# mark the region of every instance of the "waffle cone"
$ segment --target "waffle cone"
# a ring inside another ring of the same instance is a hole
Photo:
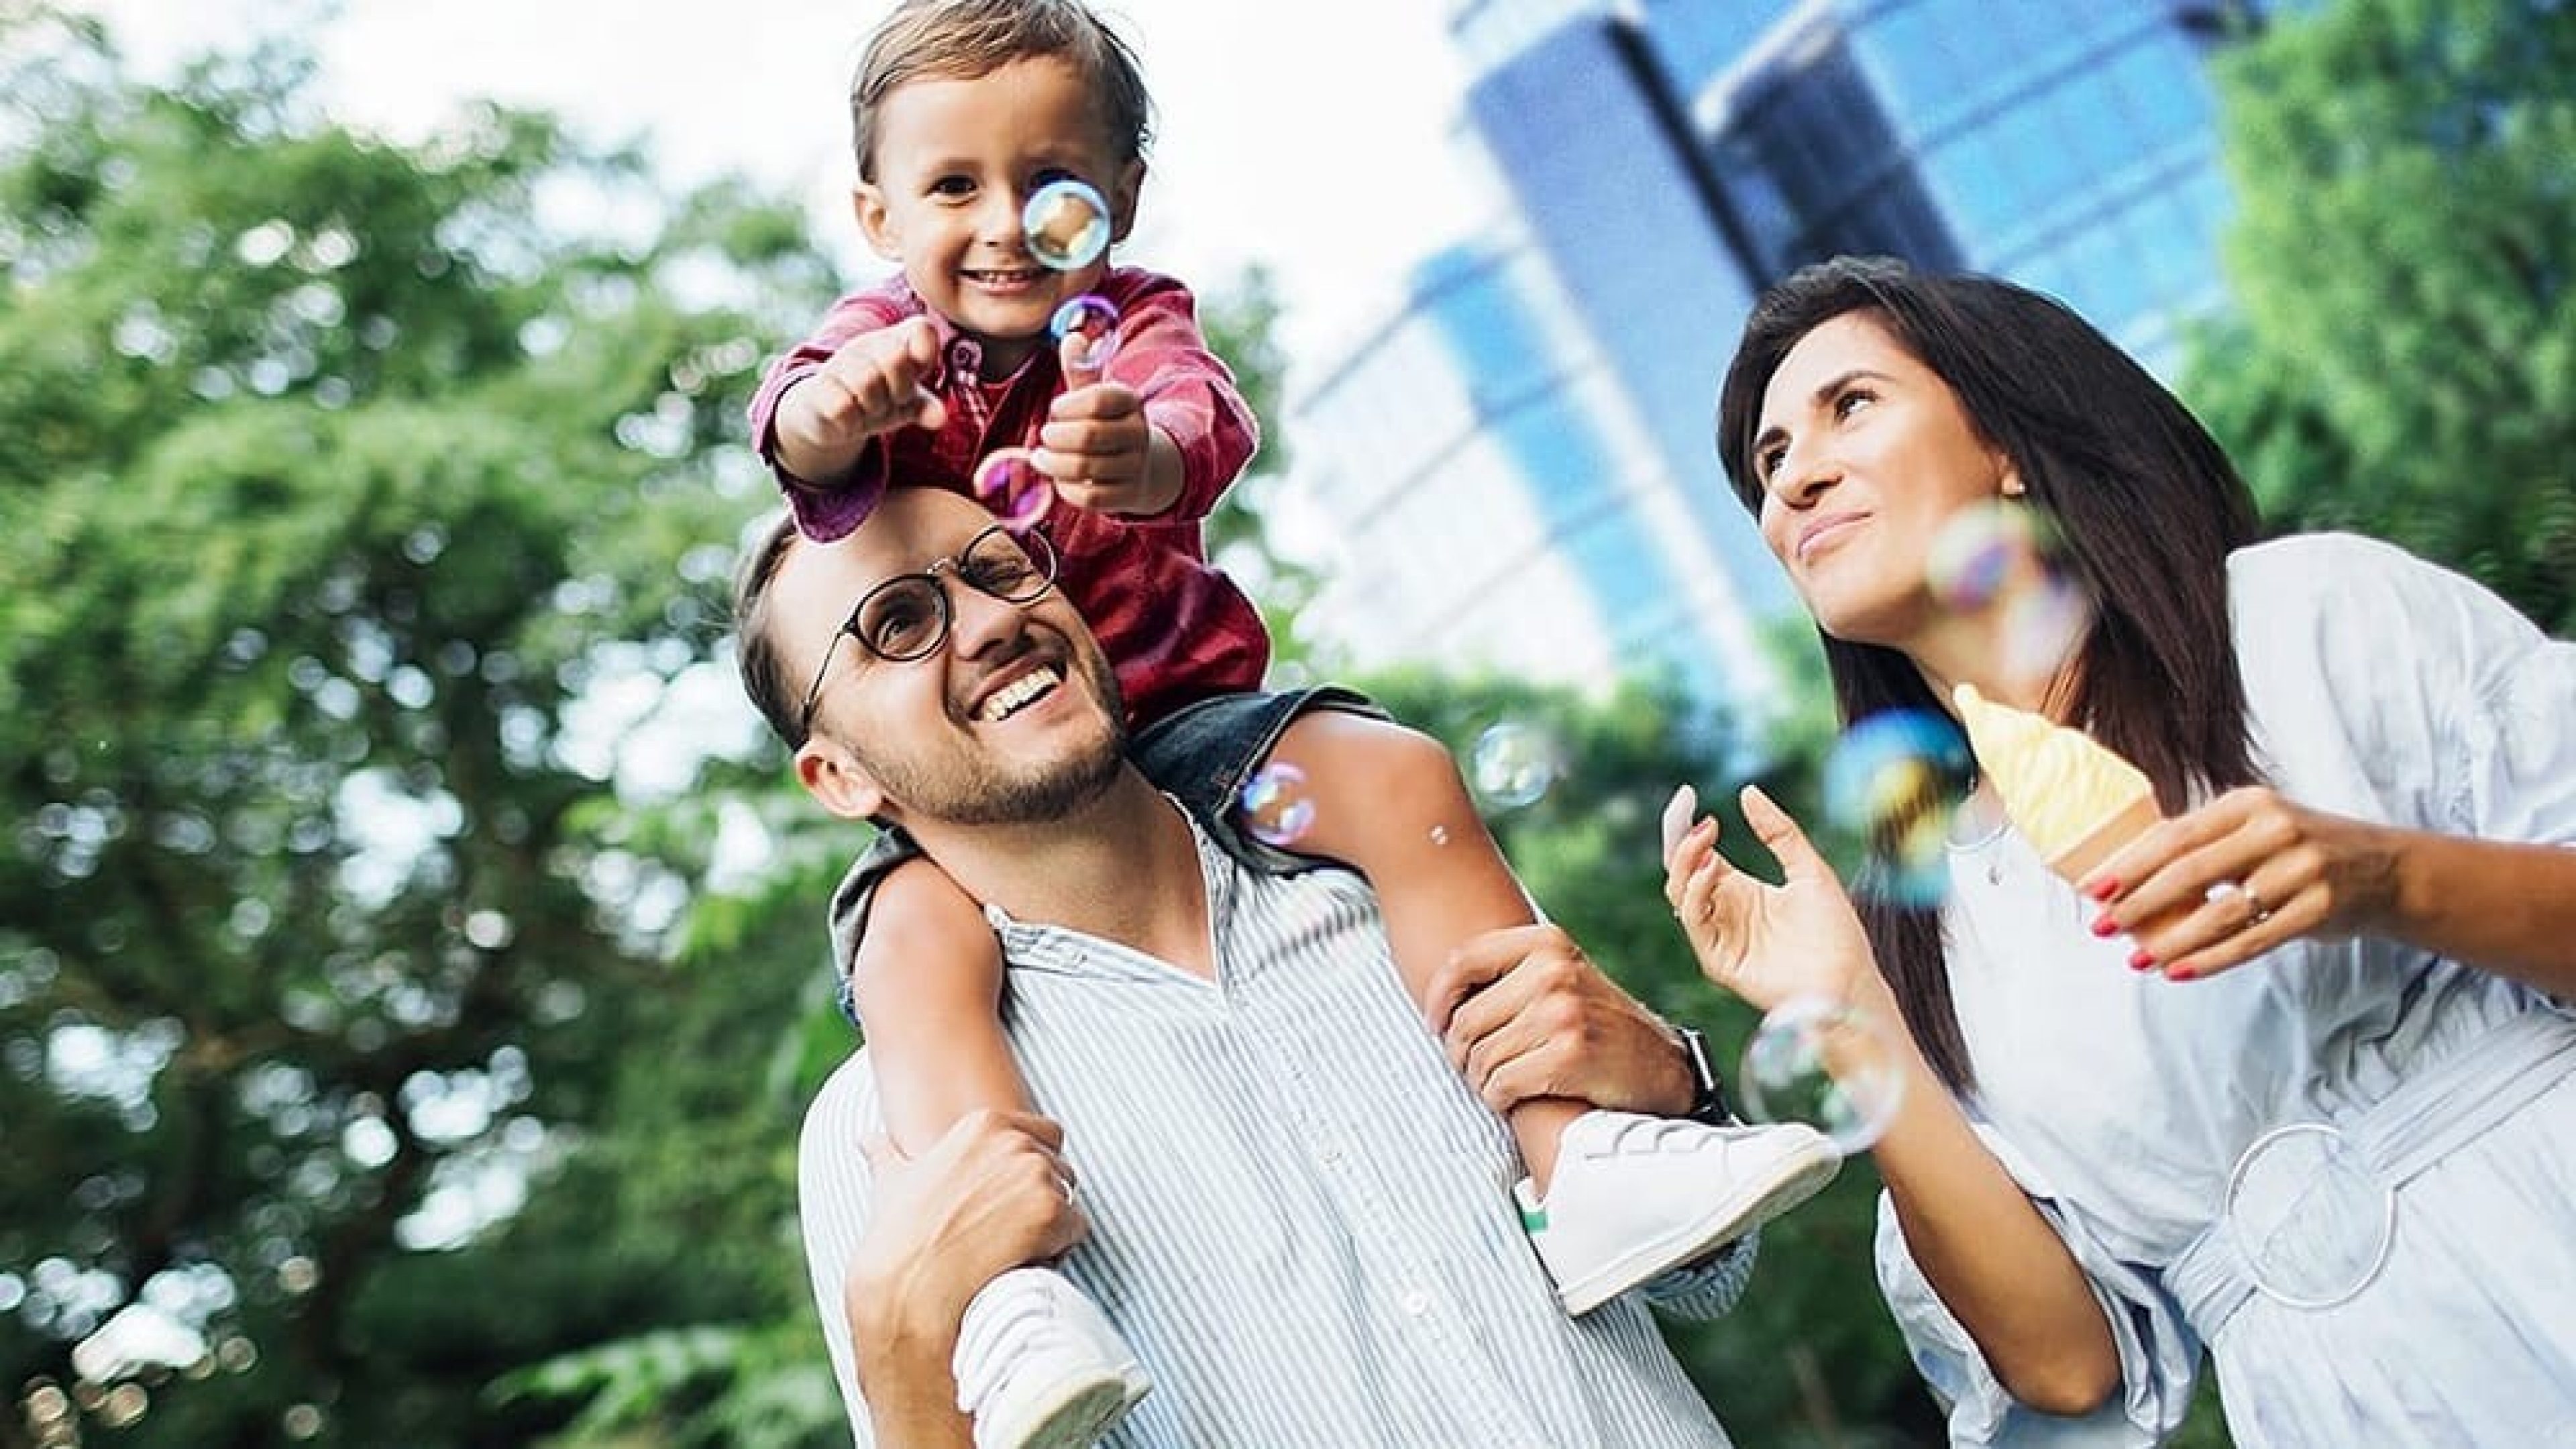
[[[2087,832],[2074,843],[2047,860],[2049,867],[2071,883],[2077,883],[2162,818],[2152,794],[2133,798],[2128,805]]]

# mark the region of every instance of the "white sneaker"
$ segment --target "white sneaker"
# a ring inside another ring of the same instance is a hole
[[[1804,1125],[1725,1126],[1596,1109],[1576,1118],[1564,1131],[1552,1184],[1543,1203],[1527,1177],[1514,1186],[1524,1225],[1569,1315],[1581,1315],[1668,1271],[1695,1261],[1812,1197],[1838,1173],[1842,1157],[1824,1135]]]
[[[1150,1389],[1150,1380],[1100,1308],[1068,1280],[1052,1269],[1023,1267],[1004,1272],[980,1289],[966,1309],[952,1362],[961,1409],[972,1416],[976,1449],[1080,1449],[1097,1443]]]

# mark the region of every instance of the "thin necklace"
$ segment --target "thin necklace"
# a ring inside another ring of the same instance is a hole
[[[2009,815],[2001,808],[2000,802],[1986,796],[1988,804],[1977,808],[1983,813],[1992,813],[1992,824],[1982,834],[1963,840],[1953,836],[1945,841],[1948,851],[1958,855],[1972,855],[1985,852],[1999,840],[2010,825]],[[1979,800],[1982,782],[1972,781],[1970,793],[1953,820],[1969,815],[1971,803]],[[2000,884],[2002,872],[2001,858],[1989,858],[1985,865],[1985,873],[1990,884]]]

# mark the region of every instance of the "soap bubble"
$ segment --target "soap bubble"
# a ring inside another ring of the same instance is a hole
[[[1821,996],[1808,995],[1789,998],[1767,1012],[1745,1051],[1739,1079],[1745,1115],[1758,1122],[1801,1122],[1823,1132],[1846,1156],[1874,1145],[1892,1121],[1903,1099],[1904,1077],[1898,1041],[1870,1014]]]
[[[2064,567],[2045,514],[2025,503],[1994,499],[1963,505],[1946,520],[1931,543],[1926,560],[1926,587],[1940,605],[1959,612],[1993,611],[2000,633],[2000,668],[2005,679],[2032,690],[2044,690],[2087,637],[2094,616],[2090,598]]]
[[[2024,687],[2038,690],[2052,680],[2089,635],[2093,615],[2090,600],[2076,584],[2051,569],[2029,585],[2010,594],[2002,604],[2002,666],[2005,677]]]
[[[1506,811],[1527,806],[1541,798],[1554,784],[1563,771],[1563,754],[1550,734],[1534,726],[1506,721],[1487,728],[1475,743],[1470,758],[1470,780],[1478,797],[1492,810]]]
[[[2030,509],[1997,499],[1963,505],[1942,524],[1929,547],[1926,563],[1927,583],[1935,599],[1947,608],[1965,611],[1983,608],[2020,581],[2028,579],[2042,566]]]
[[[1824,802],[1828,820],[1861,838],[1868,856],[1858,886],[1888,898],[1919,905],[1936,905],[1946,893],[1949,879],[1948,840],[1952,817],[1973,782],[1973,759],[1959,730],[1945,717],[1921,711],[1886,711],[1861,720],[1837,739],[1824,765]]]
[[[1300,842],[1311,828],[1317,811],[1304,772],[1294,765],[1283,762],[1271,762],[1260,769],[1243,785],[1238,797],[1238,811],[1244,829],[1256,839],[1275,848],[1289,848]]]
[[[1048,513],[1056,496],[1053,481],[1038,469],[1028,448],[1009,447],[994,451],[977,466],[973,476],[974,493],[1009,529],[1024,530],[1034,525]]]
[[[1029,252],[1041,263],[1060,272],[1078,270],[1096,262],[1109,244],[1112,228],[1109,207],[1099,191],[1084,182],[1069,178],[1050,183],[1031,195],[1023,209],[1022,223]]]
[[[1082,338],[1068,367],[1095,377],[1105,370],[1118,350],[1120,311],[1112,302],[1096,294],[1086,294],[1066,300],[1051,316],[1048,332],[1062,357],[1069,335]]]

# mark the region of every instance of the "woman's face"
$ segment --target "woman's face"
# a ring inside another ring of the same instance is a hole
[[[1941,527],[1962,505],[2022,492],[2009,460],[1980,436],[1951,387],[1897,343],[1874,312],[1848,312],[1816,326],[1794,345],[1768,382],[1752,451],[1753,467],[1765,490],[1759,515],[1762,534],[1821,627],[1835,638],[1912,651],[1943,616],[1926,583],[1926,558]]]

